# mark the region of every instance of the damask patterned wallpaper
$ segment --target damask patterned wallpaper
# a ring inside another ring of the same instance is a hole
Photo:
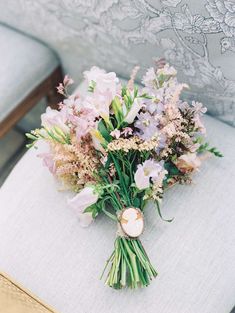
[[[164,57],[177,68],[180,74],[180,79],[188,83],[193,88],[184,96],[190,98],[195,96],[208,107],[209,113],[230,124],[235,126],[235,0],[194,0],[188,1],[180,0],[51,0],[9,0],[0,2],[0,21],[31,35],[41,40],[57,51],[66,72],[73,76],[78,81],[81,77],[81,72],[88,67],[95,64],[118,73],[124,77],[128,77],[134,65],[139,64],[144,70],[151,65],[153,57]]]

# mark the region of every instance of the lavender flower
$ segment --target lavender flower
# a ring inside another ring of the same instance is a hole
[[[137,115],[137,120],[134,125],[135,125],[136,128],[140,130],[136,133],[141,139],[145,140],[149,140],[151,139],[158,134],[158,122],[155,117],[148,112],[142,113],[142,112]]]

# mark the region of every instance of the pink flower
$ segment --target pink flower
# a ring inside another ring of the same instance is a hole
[[[53,154],[51,153],[42,153],[37,155],[40,159],[41,157],[43,161],[43,165],[47,167],[52,174],[55,174],[56,170],[56,166],[53,158]]]
[[[68,133],[70,132],[69,128],[66,124],[67,121],[66,114],[65,110],[58,111],[50,108],[51,107],[47,107],[46,112],[41,115],[41,123],[43,127],[51,129],[52,128],[56,126],[56,127],[60,128],[63,132]]]
[[[207,112],[207,108],[202,106],[204,105],[203,104],[199,102],[192,101],[192,105],[196,113],[200,113],[203,114]]]
[[[197,157],[196,153],[187,153],[189,154],[181,155],[175,162],[175,164],[180,171],[184,173],[190,173],[197,170],[200,167],[201,163],[200,159]]]
[[[90,109],[86,108],[88,109],[81,109],[80,113],[79,111],[79,116],[76,117],[76,126],[77,124],[76,131],[76,136],[79,141],[81,138],[82,137],[89,133],[89,131],[95,127],[95,119],[96,115],[94,110]]]
[[[63,82],[64,86],[66,87],[73,84],[74,83],[73,79],[72,79],[67,75],[65,75]]]
[[[128,137],[126,136],[131,135],[133,134],[133,129],[130,127],[127,127],[123,128],[123,129],[121,133],[124,137]]]
[[[199,114],[196,114],[193,119],[195,128],[200,132],[203,134],[206,134],[206,129],[202,122]]]
[[[86,209],[97,202],[99,196],[95,191],[93,187],[89,186],[88,186],[83,189],[73,198],[68,201],[69,206],[73,208],[77,214],[80,220],[82,226],[87,226],[93,221],[92,214],[89,212],[85,212]]]
[[[150,177],[153,181],[156,180],[157,180],[160,173],[162,172],[163,168],[161,164],[152,159],[148,159],[150,160],[146,160],[143,164],[139,164],[137,168],[137,170],[134,176],[135,181],[137,188],[141,190],[150,187]]]
[[[62,83],[58,83],[60,84],[56,87],[58,93],[64,95],[65,95],[65,91],[64,93],[65,90],[64,85]]]

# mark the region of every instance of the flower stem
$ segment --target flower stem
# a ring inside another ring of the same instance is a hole
[[[148,286],[153,278],[157,276],[157,272],[156,271],[151,264],[149,259],[139,239],[132,239],[124,237],[118,236],[115,241],[114,250],[107,262],[103,274],[106,270],[108,265],[110,264],[110,267],[105,283],[109,286],[116,289],[120,289],[125,287],[136,288],[141,287]]]

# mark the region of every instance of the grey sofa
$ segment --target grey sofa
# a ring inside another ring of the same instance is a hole
[[[55,53],[49,47],[35,39],[5,25],[0,23],[0,54],[1,64],[0,87],[0,138],[3,136],[40,100],[46,96],[48,105],[52,105],[53,101],[60,100],[56,93],[55,84],[58,84],[62,78],[59,61]]]

